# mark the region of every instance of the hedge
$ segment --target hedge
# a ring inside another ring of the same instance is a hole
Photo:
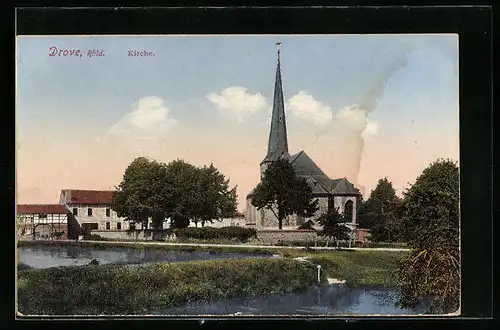
[[[225,227],[218,228],[208,227],[204,227],[200,228],[194,227],[189,227],[177,230],[176,233],[177,237],[181,239],[203,239],[207,240],[214,239],[235,239],[243,242],[253,237],[257,237],[257,230],[253,228],[246,228],[235,226],[229,226]]]
[[[18,297],[19,311],[25,315],[133,315],[160,312],[166,308],[185,304],[191,301],[208,301],[216,299],[288,292],[305,288],[316,283],[317,279],[316,267],[289,259],[232,259],[222,260],[167,263],[158,263],[134,268],[121,265],[83,266],[76,266],[26,270],[19,274],[18,287]]]

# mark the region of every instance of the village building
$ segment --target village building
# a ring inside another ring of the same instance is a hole
[[[316,219],[332,208],[336,208],[350,220],[345,224],[353,230],[356,226],[356,204],[361,195],[356,187],[345,178],[332,179],[322,171],[320,167],[302,150],[290,156],[288,145],[286,122],[280,65],[280,42],[277,42],[278,54],[274,93],[274,98],[268,144],[267,153],[260,165],[261,180],[269,164],[279,159],[287,159],[293,167],[297,176],[305,178],[312,188],[313,198],[317,199],[319,208],[312,219]],[[251,204],[254,189],[246,196],[246,225],[262,229],[278,227],[278,220],[272,211],[264,208],[259,210]],[[302,218],[292,214],[283,221],[283,227],[296,228],[309,219]]]
[[[69,211],[64,205],[56,204],[18,204],[16,214],[18,238],[23,239],[67,239],[68,235],[68,219]]]
[[[230,227],[234,226],[239,227],[245,227],[246,225],[246,220],[243,215],[243,217],[235,216],[237,217],[230,218],[214,219],[213,222],[206,222],[203,227],[211,227],[215,228]],[[201,223],[196,224],[192,221],[190,221],[189,227],[202,227]]]
[[[88,233],[92,230],[129,230],[131,224],[123,218],[118,216],[116,212],[111,207],[115,191],[109,190],[70,190],[62,190],[60,196],[60,204],[66,207],[76,221],[75,225],[79,226],[80,233],[84,232]]]

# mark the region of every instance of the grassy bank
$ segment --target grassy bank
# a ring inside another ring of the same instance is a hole
[[[377,286],[392,287],[397,284],[397,279],[396,275],[399,260],[407,255],[407,252],[368,251],[322,251],[320,252],[309,252],[305,255],[310,256],[312,261],[323,266],[327,273],[328,277],[345,280],[347,286],[352,287],[365,286]]]
[[[18,285],[19,311],[25,315],[84,314],[104,315],[111,314],[143,314],[151,311],[184,304],[190,301],[206,300],[294,291],[316,283],[317,275],[315,267],[286,259],[259,259],[166,263],[160,263],[136,268],[114,265],[94,266],[62,267],[43,269],[28,269],[19,274]]]
[[[361,286],[394,286],[396,282],[395,273],[398,267],[398,261],[406,256],[408,252],[370,251],[320,250],[304,249],[300,250],[288,249],[274,249],[242,247],[202,247],[154,244],[142,242],[126,243],[85,242],[37,241],[20,241],[18,246],[28,246],[58,249],[63,246],[77,246],[83,248],[93,248],[105,250],[111,249],[144,250],[173,250],[190,252],[195,251],[204,251],[216,253],[233,252],[255,254],[281,254],[284,258],[303,257],[310,257],[313,262],[321,264],[326,271],[328,277],[345,280],[347,285],[352,287]]]

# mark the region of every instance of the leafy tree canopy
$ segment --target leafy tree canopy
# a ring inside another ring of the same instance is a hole
[[[172,227],[183,228],[189,226],[189,220],[206,222],[225,217],[232,217],[236,212],[236,187],[230,188],[228,179],[212,165],[200,168],[179,159],[166,164],[156,162],[143,157],[138,157],[126,168],[122,181],[118,187],[114,200],[113,205],[119,216],[125,217],[130,220],[139,221],[147,226],[148,220],[152,219],[154,228],[161,228],[166,218],[170,218]]]
[[[402,224],[406,239],[411,251],[409,257],[402,262],[399,274],[402,297],[400,304],[404,307],[413,307],[424,303],[428,304],[430,312],[448,313],[458,309],[460,292],[459,235],[459,170],[455,161],[440,159],[425,169],[415,182],[404,194],[404,206]]]
[[[279,159],[270,164],[264,173],[262,181],[257,186],[252,197],[252,204],[259,210],[263,208],[271,210],[278,220],[279,226],[281,230],[283,221],[289,215],[296,214],[302,217],[312,217],[318,208],[318,201],[313,199],[312,193],[312,189],[304,178],[297,177],[291,164],[285,159]]]
[[[322,230],[319,234],[320,236],[324,236],[334,241],[334,243],[343,240],[348,240],[349,238],[350,229],[343,224],[346,222],[350,222],[350,219],[345,219],[344,215],[340,214],[337,208],[333,208],[328,210],[328,212],[320,216],[318,219],[319,224],[322,226]]]
[[[398,198],[391,182],[386,177],[379,180],[375,189],[370,193],[370,197],[360,207],[358,216],[360,227],[371,229],[371,238],[373,241],[384,242],[390,242],[398,239],[398,231],[399,209],[401,205],[401,200]]]
[[[163,208],[165,195],[157,193],[163,189],[162,184],[165,180],[166,174],[164,170],[164,165],[155,161],[151,161],[144,157],[138,157],[128,166],[124,173],[122,181],[119,185],[113,201],[113,207],[117,212],[118,216],[125,217],[129,220],[137,221],[142,223],[147,227],[148,220],[150,217],[154,219],[163,218],[164,216]]]

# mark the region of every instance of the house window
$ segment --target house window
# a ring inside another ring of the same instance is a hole
[[[130,230],[135,230],[136,228],[136,224],[134,223],[130,223],[129,226]]]
[[[45,214],[39,214],[39,219],[46,219],[47,217],[47,215]]]
[[[110,217],[111,216],[111,212],[110,208],[107,208],[106,211],[106,217]]]
[[[106,222],[106,230],[110,230],[110,222]]]
[[[88,208],[88,215],[90,218],[93,214],[92,208]]]
[[[76,216],[78,215],[78,209],[77,208],[73,208],[72,213],[75,217]]]
[[[117,226],[116,224],[117,228],[116,226],[117,230],[121,230],[121,222],[117,222]]]

